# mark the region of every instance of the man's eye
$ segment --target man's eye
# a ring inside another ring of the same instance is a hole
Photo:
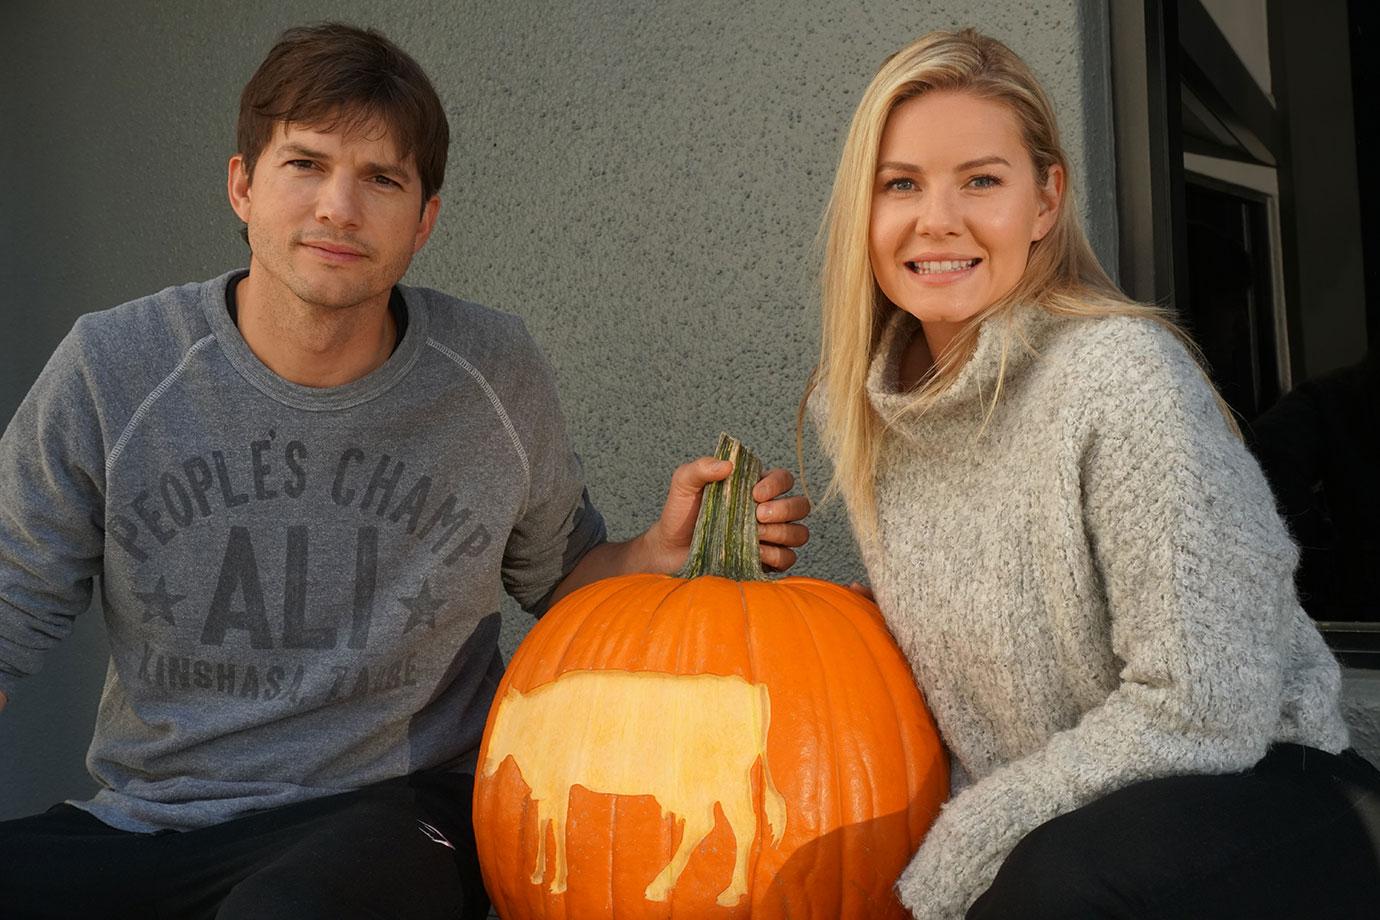
[[[378,175],[373,177],[373,182],[379,185],[389,187],[401,187],[398,182],[386,176]]]
[[[313,161],[304,159],[289,160],[287,165],[297,169],[302,169],[309,170],[314,168],[315,164]]]

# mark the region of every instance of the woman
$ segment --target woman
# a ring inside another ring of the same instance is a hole
[[[1375,847],[1376,773],[1350,751],[1338,704],[1339,668],[1297,602],[1292,581],[1296,556],[1266,484],[1182,335],[1161,311],[1127,301],[1099,267],[1069,205],[1068,171],[1049,101],[1028,68],[1001,43],[969,31],[930,33],[887,60],[864,94],[848,135],[826,219],[821,358],[813,410],[857,533],[876,598],[911,664],[953,756],[956,791],[896,887],[916,917],[1373,917],[1380,889]]]

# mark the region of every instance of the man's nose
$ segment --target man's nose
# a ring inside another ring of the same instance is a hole
[[[316,213],[317,220],[346,228],[352,228],[358,225],[360,209],[359,188],[354,178],[339,172],[328,176],[320,185],[318,191]]]

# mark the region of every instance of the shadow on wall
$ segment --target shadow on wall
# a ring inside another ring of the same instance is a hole
[[[46,656],[42,672],[27,678],[0,716],[0,821],[40,813],[65,798],[86,799],[97,789],[85,769],[84,756],[91,737],[109,655],[98,588],[92,607],[76,619],[72,635]],[[54,700],[61,700],[60,718],[55,719]]]

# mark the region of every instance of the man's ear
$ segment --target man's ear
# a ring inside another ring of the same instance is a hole
[[[427,202],[423,208],[416,235],[414,238],[413,255],[421,250],[431,235],[438,217],[441,203],[439,196],[433,195]]]
[[[1045,184],[1036,190],[1039,200],[1039,209],[1033,230],[1032,242],[1043,239],[1053,228],[1063,201],[1065,175],[1063,167],[1058,164],[1051,164]]]
[[[238,153],[230,158],[228,165],[227,192],[232,208],[242,221],[248,223],[251,211],[251,200],[250,191],[251,177],[243,155]]]

